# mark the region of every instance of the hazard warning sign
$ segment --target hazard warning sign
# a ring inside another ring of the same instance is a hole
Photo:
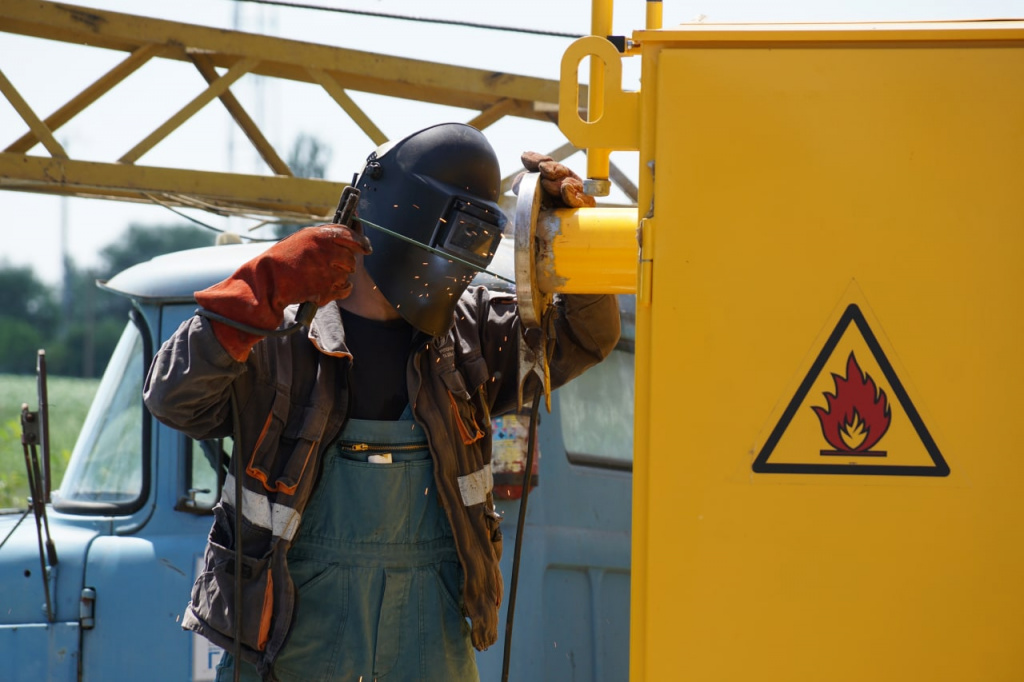
[[[759,473],[883,475],[888,476],[948,476],[949,468],[858,306],[851,303],[845,311],[753,463],[753,471]]]

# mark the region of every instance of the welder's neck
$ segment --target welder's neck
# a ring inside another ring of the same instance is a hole
[[[343,309],[367,319],[376,320],[389,320],[398,319],[400,316],[397,310],[382,294],[366,270],[358,266],[356,270],[350,277],[348,281],[352,283],[352,292],[350,296],[337,302]]]

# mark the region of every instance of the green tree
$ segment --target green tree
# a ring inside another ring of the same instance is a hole
[[[51,361],[55,373],[71,376],[96,377],[101,375],[123,329],[130,306],[129,301],[123,297],[98,289],[96,285],[97,280],[105,280],[130,267],[166,253],[212,245],[215,235],[206,229],[191,225],[153,225],[131,224],[119,238],[99,251],[100,263],[99,267],[83,269],[72,268],[72,297],[68,319],[59,346],[54,348]]]
[[[0,373],[29,374],[35,372],[36,352],[48,337],[52,336],[56,328],[58,317],[54,291],[39,279],[31,266],[13,266],[3,261],[0,265]]]
[[[59,297],[56,291],[38,279],[30,266],[13,266],[0,261],[0,373],[30,374],[35,372],[36,351],[41,347],[47,350],[48,368],[51,374],[78,377],[97,377],[102,373],[125,324],[130,304],[125,298],[97,288],[96,280],[106,280],[124,269],[166,253],[213,244],[215,235],[205,229],[190,225],[147,225],[131,224],[120,237],[99,252],[100,266],[80,269],[72,260],[67,269],[66,300],[58,304]]]
[[[289,167],[296,177],[324,179],[332,154],[331,149],[328,145],[315,136],[301,133],[296,139],[291,149],[287,162]],[[280,239],[307,225],[306,223],[282,223],[275,226],[274,235]]]
[[[0,317],[23,320],[29,323],[42,334],[51,333],[58,317],[55,297],[52,289],[38,278],[31,266],[13,266],[5,262],[0,263]]]
[[[30,374],[35,372],[37,351],[44,346],[44,337],[41,331],[33,325],[30,319],[5,316],[0,316],[0,374]]]
[[[158,255],[214,244],[215,234],[201,227],[189,225],[149,225],[131,224],[119,239],[100,250],[99,255],[102,263],[98,274],[102,277],[109,277],[133,265],[147,261]]]

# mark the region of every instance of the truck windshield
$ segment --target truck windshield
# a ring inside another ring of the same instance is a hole
[[[143,405],[141,401],[144,367],[142,336],[135,324],[128,324],[109,362],[72,454],[60,488],[54,495],[55,506],[60,510],[75,511],[77,507],[95,507],[96,503],[118,507],[133,502],[142,494]]]

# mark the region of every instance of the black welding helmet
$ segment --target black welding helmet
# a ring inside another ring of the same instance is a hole
[[[364,258],[364,266],[384,296],[412,326],[434,337],[443,334],[451,327],[456,303],[477,272],[487,268],[498,246],[505,219],[499,207],[500,171],[495,153],[483,134],[471,126],[455,122],[431,126],[396,142],[385,144],[371,154],[355,183],[360,192],[358,214],[373,245],[373,254]],[[405,237],[415,244],[375,228],[373,223]],[[416,244],[424,244],[436,250],[431,252]]]

